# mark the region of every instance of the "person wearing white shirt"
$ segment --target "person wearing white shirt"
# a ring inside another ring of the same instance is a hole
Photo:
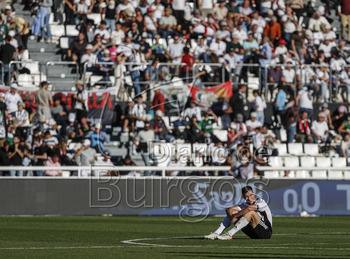
[[[164,10],[164,6],[161,4],[161,0],[155,0],[155,1],[151,6],[152,9],[154,13],[153,16],[155,22],[158,22],[162,16]]]
[[[111,40],[116,42],[116,44],[120,44],[124,41],[125,35],[124,31],[121,29],[122,27],[120,23],[118,21],[116,24],[116,30],[112,31],[111,34]]]
[[[321,97],[320,102],[327,102],[328,96],[327,92],[328,88],[328,84],[330,79],[328,71],[328,66],[326,63],[322,63],[321,65],[322,67],[316,71],[317,76],[316,83],[317,84],[320,86],[321,92]]]
[[[234,48],[231,48],[229,51],[229,53],[225,54],[223,58],[224,58],[225,61],[228,66],[230,72],[234,70],[236,68],[235,61],[235,52]]]
[[[13,117],[15,117],[18,109],[18,103],[23,101],[22,100],[21,96],[17,93],[18,86],[16,83],[12,83],[10,87],[10,91],[8,91],[5,95],[5,103],[7,106],[8,113]]]
[[[298,93],[298,94],[296,98],[296,102],[299,107],[300,114],[304,113],[302,112],[307,112],[308,116],[308,119],[311,118],[313,107],[313,98],[308,89],[305,85]]]
[[[246,31],[244,31],[242,27],[243,27],[242,23],[240,23],[238,24],[238,28],[239,29],[235,28],[232,34],[232,38],[233,37],[236,35],[238,37],[239,41],[240,44],[243,45],[244,41],[248,39],[248,35]]]
[[[344,101],[344,102],[349,101],[350,87],[350,67],[346,67],[346,69],[341,72],[340,77],[340,86],[341,88],[345,88],[346,92],[346,98],[345,98],[343,93],[342,92],[342,97]]]
[[[255,129],[259,127],[261,127],[264,125],[259,121],[257,119],[257,114],[256,112],[252,112],[251,115],[251,119],[246,121],[247,130],[248,132],[247,136],[250,137],[254,136],[256,133]]]
[[[195,100],[191,100],[190,105],[190,107],[186,108],[183,115],[183,119],[186,120],[187,117],[189,120],[194,116],[196,116],[198,122],[202,120],[201,111],[200,107],[196,106],[196,102]]]
[[[256,119],[262,124],[260,125],[264,125],[264,110],[265,110],[267,106],[265,101],[261,96],[259,93],[259,90],[254,90],[253,92],[254,98],[255,96],[254,103],[254,109],[257,114],[257,115]]]
[[[327,124],[325,120],[325,114],[322,112],[321,111],[318,115],[318,120],[313,120],[311,130],[314,140],[315,143],[322,142],[328,142],[331,140],[329,134],[329,129]]]
[[[310,18],[308,26],[309,29],[313,31],[321,31],[321,26],[323,23],[325,27],[330,26],[329,22],[327,20],[323,15],[322,17],[320,11],[316,11],[314,15]]]
[[[319,51],[322,50],[323,50],[324,53],[326,58],[329,59],[331,58],[331,51],[333,47],[336,47],[336,44],[334,42],[330,42],[330,39],[327,35],[327,37],[323,43],[321,43],[318,49]]]
[[[222,37],[219,33],[219,35],[217,35],[216,41],[213,41],[210,45],[209,49],[216,55],[220,57],[221,56],[223,56],[226,49],[226,43],[222,41]]]
[[[177,36],[174,36],[174,42],[168,45],[167,50],[166,48],[165,52],[170,58],[174,64],[180,64],[182,59],[182,55],[184,46],[179,40],[179,36],[175,35]]]
[[[290,42],[292,34],[296,31],[297,28],[296,27],[298,23],[298,18],[291,12],[293,12],[292,8],[288,7],[286,9],[286,16],[285,14],[282,18],[284,34],[284,39],[288,42]]]
[[[117,14],[118,14],[116,19],[118,22],[119,18],[120,12],[124,11],[128,9],[133,13],[133,16],[135,16],[136,12],[135,14],[135,9],[133,5],[127,0],[122,0],[122,1],[117,7]]]
[[[87,63],[86,67],[86,71],[90,72],[94,72],[95,70],[95,65],[97,61],[97,57],[93,52],[93,46],[90,44],[89,43],[86,47],[86,52],[81,58],[80,62],[83,67],[84,67],[85,63]]]
[[[279,42],[279,44],[275,49],[274,53],[272,55],[273,60],[276,64],[281,63],[286,58],[286,54],[288,50],[286,46],[287,42],[283,39],[280,39]]]
[[[101,36],[102,40],[103,43],[105,44],[110,41],[110,34],[108,30],[107,29],[107,25],[105,21],[101,21],[100,26],[95,30],[94,35],[100,34],[99,35]]]

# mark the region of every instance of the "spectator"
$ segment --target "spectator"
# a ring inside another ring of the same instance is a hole
[[[267,67],[266,66],[270,64],[272,55],[272,52],[270,44],[270,40],[269,38],[265,36],[263,40],[263,44],[261,50],[259,50],[255,53],[259,56],[259,59],[261,75],[262,88],[265,88],[266,84],[266,76],[265,69],[267,69]]]
[[[34,156],[32,157],[33,165],[36,166],[44,166],[44,164],[47,159],[47,153],[46,149],[42,144],[40,137],[35,137],[33,143],[34,141]],[[38,171],[34,171],[35,176],[43,176],[44,172],[43,170],[36,170]]]
[[[53,4],[53,0],[43,0],[43,5],[46,9],[46,14],[44,18],[44,25],[41,30],[41,33],[42,39],[46,39],[46,42],[50,43],[52,41],[52,37],[50,28],[49,24],[50,16],[52,12],[51,7],[52,9]],[[47,37],[46,37],[45,33],[45,29],[46,29]]]
[[[333,127],[331,117],[330,110],[328,109],[328,105],[329,104],[325,103],[321,105],[320,110],[322,112],[325,114],[325,120],[329,126],[330,129],[334,129],[334,125]]]
[[[325,114],[321,112],[318,115],[318,119],[312,122],[312,124],[311,131],[313,135],[314,143],[330,143],[331,139],[330,135],[329,134],[329,129],[327,124],[325,121]]]
[[[114,174],[112,174],[110,175],[117,176],[130,176],[139,177],[140,175],[139,171],[132,170],[128,171],[123,171],[125,170],[118,172],[117,171],[118,175]],[[132,161],[130,155],[126,155],[118,165],[121,166],[137,166],[135,162]]]
[[[182,62],[180,63],[184,63],[187,65],[182,66],[182,73],[183,77],[185,77],[187,81],[188,79],[186,75],[191,72],[193,71],[193,65],[195,62],[195,60],[193,56],[189,53],[189,49],[188,47],[184,47],[183,52]]]
[[[307,87],[303,87],[298,93],[297,97],[296,98],[296,102],[299,107],[300,111],[300,115],[301,114],[304,112],[306,112],[308,116],[306,117],[309,119],[310,119],[312,115],[313,105],[313,100],[311,95]]]
[[[339,133],[343,135],[348,134],[350,133],[350,114],[348,114],[346,120],[343,121],[343,122],[337,130]]]
[[[343,102],[349,102],[350,86],[350,67],[348,66],[343,70],[341,71],[340,78],[340,88],[345,88],[346,94],[346,98],[344,95],[344,90],[342,93]]]
[[[30,32],[28,27],[28,23],[21,17],[9,16],[8,18],[9,26],[9,30],[13,30],[18,32],[20,40],[21,38],[22,44],[20,45],[23,45],[27,50],[27,45],[28,37],[30,36]]]
[[[77,25],[81,23],[85,23],[87,19],[87,14],[89,14],[89,8],[87,2],[86,4],[86,0],[81,0],[77,2],[74,9],[74,17],[75,25]]]
[[[49,156],[47,161],[45,162],[45,166],[48,167],[60,167],[61,165],[58,154],[55,153],[51,155],[53,156]],[[52,170],[46,170],[45,173],[46,176],[62,176],[62,172],[61,170],[53,169],[55,170],[50,169]]]
[[[168,45],[168,46],[165,52],[168,56],[172,62],[173,64],[177,64],[181,63],[181,61],[184,45],[180,42],[179,37],[180,36],[174,36],[174,42]]]
[[[116,17],[116,3],[114,0],[110,0],[106,9],[105,17],[105,21],[108,29],[113,32],[115,30],[116,26],[115,27]]]
[[[172,36],[173,37],[178,34],[176,33],[177,27],[177,23],[176,19],[172,14],[171,16],[172,10],[170,7],[166,7],[168,8],[165,8],[165,15],[160,18],[158,26],[158,32],[161,36],[163,38],[167,40],[168,40],[168,36]]]
[[[75,61],[75,62],[79,61],[83,54],[85,54],[85,50],[88,43],[85,37],[84,33],[79,33],[79,34],[76,40],[73,41],[70,45],[68,50],[67,51],[67,59],[70,61]],[[66,1],[68,0],[64,0]]]
[[[275,66],[271,66],[268,72],[268,76],[269,84],[268,88],[270,92],[270,100],[274,99],[273,91],[274,92],[281,80],[283,76],[283,73],[280,65],[278,64]]]
[[[306,36],[301,25],[298,25],[297,28],[297,30],[292,34],[291,39],[291,46],[292,50],[300,56],[301,52],[301,49],[305,47],[305,40]]]
[[[226,50],[226,43],[221,39],[223,39],[223,35],[222,34],[218,34],[216,37],[216,40],[211,43],[209,48],[212,53],[219,57],[223,56]]]
[[[311,122],[308,118],[308,114],[307,111],[303,111],[302,113],[301,111],[301,116],[297,125],[296,140],[296,142],[303,143],[313,143],[313,138],[311,134]]]
[[[111,41],[113,41],[114,40],[118,45],[122,43],[120,42],[123,42],[125,38],[125,33],[122,29],[121,23],[118,21],[115,26],[116,26],[116,29],[111,32]]]
[[[204,17],[208,17],[206,16],[210,13],[213,13],[213,9],[215,5],[214,1],[212,0],[202,0],[198,1],[198,8],[200,12],[201,10],[201,12],[203,16]]]
[[[272,18],[270,23],[266,23],[266,25],[264,29],[264,36],[267,36],[276,43],[278,43],[279,39],[281,39],[282,35],[281,30],[281,26],[278,22],[276,16],[272,17]]]
[[[141,36],[142,36],[140,42],[139,41],[140,47],[140,49],[143,55],[143,59],[142,62],[144,62],[149,59],[152,53],[151,47],[146,40],[148,37],[148,36],[147,32],[143,32]]]
[[[102,20],[98,28],[95,29],[94,34],[97,35],[97,34],[101,36],[102,42],[104,44],[108,44],[106,43],[110,42],[110,34],[108,30],[107,31],[107,26],[106,22]]]
[[[350,135],[347,133],[346,133],[343,138],[343,139],[341,143],[341,155],[347,159],[347,161],[350,156]]]
[[[34,103],[37,105],[38,109],[38,114],[41,115],[45,115],[46,119],[50,119],[51,117],[51,110],[50,106],[53,105],[53,101],[52,97],[51,92],[47,90],[48,88],[48,82],[44,81],[40,83],[40,89],[35,92],[34,99]]]
[[[226,3],[226,1],[224,0],[218,0],[218,5],[214,7],[213,12],[213,16],[214,14],[215,19],[220,21],[224,19],[227,16],[228,10],[225,5]]]
[[[65,5],[64,6],[65,9],[64,12],[66,15],[66,19],[65,24],[68,25],[74,25],[74,14],[76,7],[75,1],[73,0],[64,0]]]
[[[190,107],[186,108],[184,113],[183,116],[183,120],[191,120],[193,116],[195,116],[198,122],[202,120],[201,111],[200,107],[198,106],[195,100],[191,100],[190,103]]]
[[[321,16],[321,13],[318,9],[310,19],[308,25],[308,27],[310,30],[321,31],[321,27],[324,26],[330,26],[329,22],[327,20],[324,16]]]
[[[16,83],[12,83],[10,87],[10,89],[5,95],[5,103],[7,107],[8,114],[12,117],[15,118],[17,110],[18,110],[18,103],[21,102],[22,102],[22,98],[20,96],[17,92],[18,86]]]
[[[320,86],[321,92],[321,99],[319,99],[319,102],[327,102],[328,100],[328,88],[330,77],[328,71],[328,65],[325,63],[321,63],[321,68],[317,70],[316,74],[317,74],[316,84]]]
[[[155,134],[153,130],[150,130],[150,122],[146,121],[144,125],[144,129],[140,130],[139,132],[134,140],[134,142],[137,147],[137,151],[140,152],[145,165],[146,166],[150,166],[150,160],[151,158],[153,162],[153,166],[157,166],[158,162],[156,157],[153,152],[153,148],[152,148],[155,138]],[[155,171],[152,171],[150,174],[149,171],[145,171],[143,176],[148,176],[149,174],[153,175],[157,175]]]
[[[58,144],[59,143],[57,137],[51,135],[50,129],[45,132],[44,139],[45,137],[44,142],[46,148],[55,149]]]
[[[91,142],[89,139],[85,139],[81,148],[75,151],[75,158],[79,166],[89,166],[93,165],[97,157],[97,153],[95,149],[93,148],[91,148]],[[88,170],[82,170],[82,176],[88,176],[92,173]]]
[[[131,64],[129,66],[129,71],[131,71],[131,77],[133,82],[133,86],[135,90],[135,97],[139,96],[141,92],[141,87],[139,83],[141,74],[140,71],[142,67],[141,66],[142,63],[145,62],[145,58],[142,52],[141,53],[140,45],[138,44],[134,44],[133,49],[133,53],[129,59],[129,61]]]
[[[255,167],[254,163],[250,162],[249,161],[248,157],[246,157],[244,156],[237,164],[235,169],[234,172],[234,177],[238,179],[242,179],[246,180],[250,179],[254,177],[254,173]]]
[[[165,109],[165,98],[163,94],[161,92],[159,88],[155,89],[155,94],[152,103],[152,108],[155,114],[159,109],[164,115]]]
[[[112,170],[114,166],[113,162],[111,160],[111,156],[109,152],[107,151],[106,151],[101,155],[103,155],[102,160],[100,156],[95,163],[94,165],[97,166],[101,166],[110,167],[111,170],[98,170],[97,173],[101,176],[116,176],[118,175],[118,171]],[[96,172],[95,170],[95,174],[96,176]]]
[[[10,44],[11,40],[11,38],[10,36],[6,36],[5,40],[5,44],[0,46],[0,60],[3,64],[3,72],[4,74],[1,73],[0,81],[2,80],[7,83],[7,82],[11,82],[10,81],[11,76],[9,68],[9,63],[15,59],[16,51],[16,49]]]
[[[18,136],[14,136],[13,141],[13,145],[10,146],[8,152],[8,157],[10,160],[11,166],[22,166],[22,162],[23,160],[25,147],[19,145],[20,139],[20,137]],[[10,172],[10,176],[23,176],[23,170],[11,170]]]
[[[207,111],[203,111],[203,118],[198,124],[206,139],[208,139],[212,142],[216,143],[220,141],[213,131],[213,125],[216,123],[218,123],[218,118],[215,113],[211,110]],[[213,119],[209,117],[210,116],[214,117],[213,118]]]
[[[198,121],[196,115],[193,115],[190,120],[188,125],[186,125],[186,128],[184,134],[184,138],[186,142],[190,143],[194,143],[198,142],[199,143],[203,143],[205,139],[205,137],[198,123]]]
[[[254,109],[257,114],[257,121],[258,121],[262,124],[260,125],[264,125],[265,120],[264,115],[264,111],[267,107],[266,103],[262,96],[259,94],[259,90],[254,90],[253,92],[254,98],[255,96],[254,103]]]
[[[350,42],[350,7],[349,2],[345,0],[341,0],[340,3],[340,11],[338,8],[338,14],[341,18],[341,38],[345,39],[346,27],[348,27],[348,37],[347,41]]]
[[[11,164],[11,158],[10,160],[9,155],[10,144],[9,142],[5,140],[3,143],[2,147],[0,149],[0,164],[3,166],[10,166]],[[5,171],[0,171],[0,176],[3,176],[9,174]]]
[[[76,83],[76,85],[77,93],[72,96],[73,100],[72,99],[73,102],[72,107],[73,107],[76,114],[76,118],[79,120],[84,116],[86,116],[88,111],[88,95],[87,91],[83,89],[83,82],[82,80],[78,80]]]
[[[285,107],[285,111],[283,115],[283,124],[286,129],[287,133],[287,143],[293,143],[296,133],[296,128],[297,124],[299,121],[299,109],[296,103],[295,99],[291,98],[291,99]]]
[[[163,119],[162,120],[163,115],[162,111],[158,110],[157,110],[155,114],[155,118],[150,121],[150,128],[154,131],[155,135],[155,142],[159,142],[160,140],[164,140],[167,142],[173,143],[175,139],[174,136],[171,135]]]
[[[8,32],[8,27],[4,21],[2,17],[2,14],[0,17],[0,44],[2,45],[5,43],[5,39]]]
[[[29,123],[29,115],[27,111],[25,109],[25,105],[23,102],[19,102],[18,105],[18,109],[16,113],[14,124],[16,131],[17,135],[21,137],[26,139],[29,132],[29,130],[28,128],[30,124]]]
[[[244,139],[243,141],[242,131],[238,132],[237,131],[237,126],[235,122],[232,122],[230,125],[229,132],[228,130],[227,137],[227,146],[228,150],[235,150],[237,149],[237,145],[243,143]]]
[[[340,105],[337,110],[333,113],[332,118],[332,124],[336,130],[337,129],[338,129],[343,122],[347,119],[347,115],[346,112],[347,110],[345,106],[344,105]]]
[[[103,57],[100,58],[99,61],[100,64],[98,65],[99,67],[99,74],[102,75],[102,79],[103,83],[108,85],[110,84],[110,80],[109,77],[113,75],[114,69],[113,65],[111,64],[112,62],[110,55],[110,51],[107,49],[106,48],[103,52]]]
[[[232,96],[229,100],[229,105],[227,110],[225,111],[224,109],[224,113],[229,114],[231,118],[231,121],[233,121],[237,115],[238,114],[244,114],[246,110],[247,106],[246,105],[247,101],[246,99],[247,85],[243,84],[245,85],[241,85],[238,90],[234,91]]]
[[[95,131],[93,132],[89,132],[87,136],[91,141],[91,147],[95,149],[96,149],[97,153],[103,153],[105,152],[104,148],[104,144],[105,142],[108,143],[110,142],[110,139],[108,135],[105,131],[102,131],[102,125],[98,123],[95,127]]]
[[[251,112],[250,116],[250,120],[247,120],[245,124],[246,124],[247,129],[248,133],[247,136],[249,137],[253,137],[256,133],[255,129],[258,128],[262,127],[264,125],[259,121],[257,119],[257,113],[255,112]]]
[[[280,130],[282,123],[282,116],[285,106],[286,101],[287,99],[287,95],[285,91],[283,86],[279,86],[279,90],[277,94],[276,98],[273,104],[274,106],[274,121],[276,138],[279,140],[281,139],[280,134]]]

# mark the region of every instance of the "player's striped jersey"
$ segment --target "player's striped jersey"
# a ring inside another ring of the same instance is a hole
[[[254,204],[256,206],[256,210],[255,210],[261,217],[264,222],[265,220],[265,224],[271,228],[272,228],[272,215],[270,209],[268,205],[263,198],[256,197],[257,199]],[[246,207],[251,206],[247,203],[242,203],[237,206],[241,209],[242,209]]]

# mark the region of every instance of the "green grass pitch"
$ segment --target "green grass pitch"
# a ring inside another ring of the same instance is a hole
[[[301,218],[297,217],[274,217],[273,227],[274,235],[270,240],[252,240],[241,234],[236,235],[234,240],[228,241],[216,241],[204,240],[200,237],[215,230],[222,219],[217,217],[208,217],[202,221],[195,223],[186,222],[175,216],[160,216],[156,217],[144,216],[118,216],[108,217],[79,216],[75,217],[0,217],[0,258],[158,258],[350,258],[350,218],[333,216]],[[184,218],[191,222],[194,218]]]

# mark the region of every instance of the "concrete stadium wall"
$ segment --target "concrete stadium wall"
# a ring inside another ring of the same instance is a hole
[[[186,215],[203,217],[216,214],[224,214],[224,208],[234,205],[241,201],[240,189],[247,184],[228,177],[214,178],[200,178],[191,177],[187,178],[122,178],[88,179],[32,179],[14,178],[0,179],[0,215],[100,215],[104,214],[123,215]],[[247,182],[254,187],[256,194],[262,197],[268,202],[273,214],[282,215],[297,215],[302,211],[306,211],[310,214],[325,215],[350,215],[350,181],[306,180],[276,180],[264,181],[254,180]]]

